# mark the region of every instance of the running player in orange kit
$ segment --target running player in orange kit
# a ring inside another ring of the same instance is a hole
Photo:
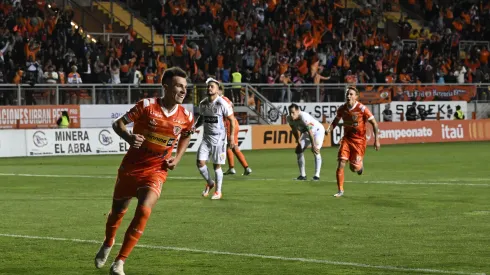
[[[252,169],[249,167],[245,157],[239,148],[238,143],[239,125],[238,121],[235,116],[235,122],[234,133],[233,133],[235,145],[232,150],[229,146],[227,149],[227,157],[229,168],[223,175],[231,175],[236,174],[236,170],[234,168],[234,155],[236,155],[239,161],[245,170],[243,175],[247,176],[252,173]],[[223,95],[223,86],[220,84],[219,89],[221,97],[233,107],[233,103],[230,99]],[[225,122],[225,126],[227,134],[228,142],[232,133],[230,131],[230,123],[227,119]]]
[[[165,90],[165,96],[161,98],[151,98],[141,100],[123,116],[114,121],[113,130],[131,146],[129,150],[124,157],[119,168],[113,196],[112,209],[107,218],[104,242],[95,256],[95,266],[100,269],[105,263],[114,244],[116,232],[128,208],[130,202],[133,197],[138,198],[138,204],[133,218],[126,232],[122,246],[110,269],[110,274],[117,275],[125,274],[123,268],[125,261],[142,235],[152,210],[160,196],[162,187],[166,180],[168,170],[172,170],[177,166],[188,146],[190,139],[190,132],[194,123],[193,115],[181,105],[186,95],[187,77],[186,73],[179,68],[175,67],[166,70],[163,75],[162,84]],[[133,133],[127,132],[126,124],[134,122]],[[172,158],[172,151],[180,136],[176,155]]]
[[[369,109],[358,101],[359,91],[354,87],[348,87],[346,93],[346,103],[341,106],[337,111],[337,115],[326,131],[326,136],[336,127],[341,118],[343,121],[344,135],[340,143],[340,147],[338,153],[338,165],[336,173],[338,192],[333,196],[338,197],[344,196],[344,168],[347,161],[350,161],[350,170],[360,175],[363,173],[363,159],[367,145],[366,134],[366,122],[369,122],[373,128],[375,139],[374,147],[377,151],[381,148],[378,133],[378,125],[374,117]]]

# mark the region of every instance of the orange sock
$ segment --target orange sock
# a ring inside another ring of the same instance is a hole
[[[108,216],[106,224],[106,229],[105,234],[104,245],[108,247],[112,247],[115,241],[115,237],[117,229],[118,229],[127,210],[127,208],[120,213],[114,213],[113,214],[112,209]]]
[[[227,151],[227,158],[229,166],[229,168],[234,168],[234,157],[233,152],[232,150],[228,148]]]
[[[151,208],[143,205],[139,205],[136,209],[134,217],[126,232],[125,236],[124,241],[118,255],[117,254],[116,260],[121,260],[125,261],[137,243],[143,233],[151,213]]]
[[[248,166],[248,164],[243,154],[237,146],[235,149],[235,154],[237,157],[239,161],[244,168],[247,168]]]
[[[342,168],[337,168],[336,173],[336,177],[337,181],[338,191],[344,191],[343,184],[344,186],[344,169]]]

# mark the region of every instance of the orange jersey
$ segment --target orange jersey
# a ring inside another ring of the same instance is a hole
[[[344,139],[355,142],[366,142],[366,124],[368,120],[374,118],[374,117],[369,109],[361,103],[357,102],[351,110],[346,104],[342,105],[337,111],[337,118],[342,119],[344,124]]]
[[[227,136],[230,136],[230,123],[228,119],[225,119],[225,127],[227,131]],[[233,105],[234,106],[232,101],[228,98],[226,96],[222,96],[222,97],[233,109]],[[235,131],[237,134],[235,135],[238,135],[238,128],[239,126],[238,121],[235,117]],[[235,141],[237,141],[236,138]]]
[[[233,109],[234,105],[232,101],[228,98],[226,96],[222,96],[223,99],[231,106],[232,106]]]
[[[194,123],[193,115],[182,106],[180,104],[170,112],[162,108],[161,98],[150,98],[141,100],[125,114],[125,120],[134,122],[133,133],[142,135],[146,138],[140,148],[135,148],[131,147],[123,159],[121,165],[120,170],[133,174],[145,174],[157,172],[165,169],[163,167],[164,161],[170,157],[173,149],[182,131],[190,131]]]

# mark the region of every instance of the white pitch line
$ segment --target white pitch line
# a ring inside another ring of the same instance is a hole
[[[440,181],[426,182],[421,180],[411,181],[405,181],[401,180],[397,181],[375,180],[361,180],[357,181],[344,181],[348,183],[373,184],[383,184],[406,185],[435,185],[458,186],[474,186],[489,187],[490,184],[481,183],[483,184],[457,182],[453,180],[446,180]],[[7,176],[30,177],[42,177],[65,178],[88,178],[111,179],[115,179],[117,176],[107,175],[71,175],[67,174],[63,175],[35,174],[13,173],[0,173],[0,176]],[[277,181],[284,180],[286,179],[272,178],[262,178],[244,177],[239,180],[250,181]],[[168,179],[195,180],[202,180],[202,177],[169,176]],[[475,182],[476,181],[484,181],[484,178],[476,178]],[[334,181],[320,181],[320,183],[329,183]],[[474,180],[466,179],[466,182],[471,182]]]
[[[292,257],[274,256],[249,253],[241,253],[221,251],[207,250],[179,247],[160,246],[139,244],[135,247],[161,250],[180,251],[187,252],[208,254],[221,255],[255,258],[267,259],[298,262],[314,263],[338,266],[344,266],[376,269],[396,271],[417,272],[421,272],[437,274],[475,275],[487,275],[484,273],[478,273],[462,271],[456,271],[442,270],[423,268],[412,268],[392,266],[374,265],[350,262],[334,261],[320,259],[302,258]],[[32,236],[27,235],[5,234],[0,233],[0,237],[20,238],[27,239],[58,241],[100,244],[100,241],[92,240],[74,239],[54,237]],[[122,244],[116,243],[117,247]]]
[[[386,181],[380,180],[382,181],[367,180],[369,181],[347,181],[345,182],[356,183],[377,184],[384,184],[405,185],[439,185],[460,186],[483,186],[487,187],[490,186],[490,184],[486,184],[484,183],[480,184],[474,183],[468,183],[446,182],[435,182],[413,181]]]

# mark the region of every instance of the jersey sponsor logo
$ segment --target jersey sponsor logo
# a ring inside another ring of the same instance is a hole
[[[180,120],[176,119],[173,119],[173,122],[180,124],[185,124],[185,121]]]
[[[162,146],[172,146],[172,145],[175,140],[175,138],[173,138],[161,135],[158,134],[153,132],[149,132],[145,137],[145,139],[149,142]]]
[[[216,116],[205,116],[204,118],[204,122],[207,123],[218,123],[218,117]]]
[[[153,116],[157,117],[158,118],[163,118],[163,115],[159,112],[152,110],[150,110],[150,115]]]

